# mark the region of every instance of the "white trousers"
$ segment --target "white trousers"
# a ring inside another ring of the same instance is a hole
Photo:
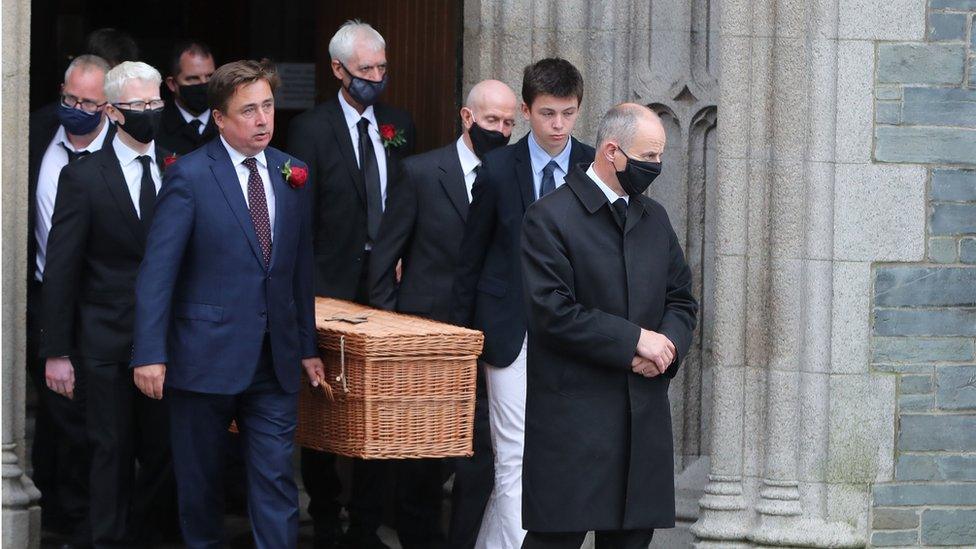
[[[526,339],[523,339],[521,352],[510,366],[502,368],[485,365],[486,388],[488,392],[491,439],[495,457],[494,461],[495,475],[493,492],[488,503],[476,543],[476,549],[520,549],[526,533],[522,528],[521,506],[522,502],[522,463],[524,444],[526,388]]]

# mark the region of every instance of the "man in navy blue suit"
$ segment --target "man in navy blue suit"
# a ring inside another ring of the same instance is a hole
[[[184,541],[191,549],[223,546],[222,439],[231,421],[235,419],[241,433],[248,483],[248,507],[256,545],[261,549],[297,546],[298,496],[291,466],[301,367],[313,381],[325,377],[315,340],[310,198],[302,162],[268,146],[274,130],[274,92],[279,81],[272,69],[253,61],[238,61],[221,66],[211,77],[207,94],[221,136],[170,166],[166,172],[137,282],[136,323],[132,365],[136,385],[149,397],[169,400],[172,448]]]

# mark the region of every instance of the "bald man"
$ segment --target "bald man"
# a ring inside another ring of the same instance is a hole
[[[472,87],[460,112],[463,133],[457,140],[441,148],[405,159],[398,177],[390,189],[381,226],[370,257],[370,302],[375,307],[418,315],[444,322],[451,320],[451,291],[472,189],[482,158],[487,152],[507,144],[515,123],[517,100],[513,91],[505,84],[496,80],[485,80]],[[438,459],[398,462],[398,535],[404,547],[430,548],[443,542],[439,527],[442,476]],[[481,382],[476,414],[475,457],[458,460],[451,536],[467,537],[472,545],[492,486],[492,463],[486,396]],[[397,278],[397,264],[402,261],[401,277]]]
[[[593,163],[574,166],[566,177],[566,184],[532,205],[526,213],[522,229],[521,262],[528,316],[528,368],[525,443],[523,470],[523,527],[528,531],[522,549],[579,548],[587,531],[596,531],[596,549],[647,549],[656,528],[673,528],[675,512],[672,439],[668,386],[690,346],[698,308],[691,290],[692,277],[664,207],[643,194],[659,173],[666,139],[659,117],[642,105],[624,104],[612,108],[603,118],[597,134],[597,150]]]

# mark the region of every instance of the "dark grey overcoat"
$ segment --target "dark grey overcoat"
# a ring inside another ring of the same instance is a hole
[[[691,290],[691,274],[663,206],[644,195],[630,199],[625,228],[621,227],[606,196],[585,173],[586,164],[572,167],[564,185],[531,206],[525,215],[522,234],[522,267],[529,322],[526,426],[523,470],[523,528],[541,532],[666,528],[674,526],[673,450],[668,386],[690,346],[698,307]],[[641,327],[665,334],[676,346],[677,358],[664,375],[648,379],[630,371]]]

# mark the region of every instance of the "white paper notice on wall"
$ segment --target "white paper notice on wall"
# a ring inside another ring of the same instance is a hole
[[[281,85],[276,96],[276,108],[284,110],[305,110],[313,107],[315,102],[315,63],[277,63],[276,67],[281,80]]]

